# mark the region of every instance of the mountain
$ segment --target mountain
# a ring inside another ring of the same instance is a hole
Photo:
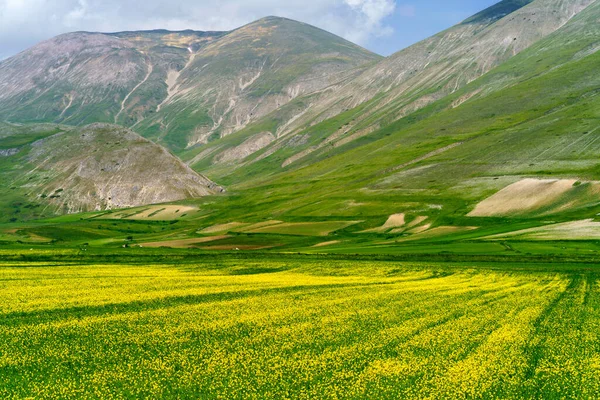
[[[359,246],[394,249],[401,244],[464,241],[465,248],[479,246],[507,251],[503,241],[511,237],[574,239],[599,236],[594,218],[599,214],[600,173],[598,132],[600,43],[600,2],[537,0],[529,2],[505,1],[430,39],[371,66],[358,67],[344,82],[297,97],[256,121],[204,145],[199,144],[177,153],[192,166],[228,189],[226,195],[199,198],[191,203],[202,212],[171,228],[180,240],[195,242],[227,240],[222,248],[272,248],[294,242],[294,246],[313,246],[324,236],[336,236],[324,243],[337,243],[338,251],[354,251]],[[16,145],[2,147],[5,161],[0,170],[22,177],[18,188],[27,186],[14,161]],[[414,75],[401,73],[414,59],[424,63]],[[159,112],[185,104],[185,94],[179,94]],[[37,186],[35,194],[56,195],[57,186]],[[309,115],[329,103],[334,117]],[[27,135],[14,133],[14,125],[7,125],[10,140],[25,140]],[[422,51],[429,43],[435,56],[428,66]],[[204,50],[230,36],[226,34],[205,45]],[[432,94],[432,99],[415,103],[425,92]],[[141,128],[154,117],[148,117],[134,128]],[[41,160],[60,151],[53,147]],[[512,37],[511,42],[496,40],[503,36]],[[519,37],[528,39],[520,48]],[[521,29],[516,41],[513,29]],[[184,73],[178,79],[185,83]]]
[[[195,157],[189,156],[191,165],[214,176],[235,182],[236,167],[246,178],[249,169],[263,172],[267,170],[277,171],[295,165],[299,167],[312,163],[315,156],[324,157],[339,147],[348,147],[395,121],[409,116],[416,111],[453,93],[500,65],[558,29],[587,7],[593,0],[549,0],[521,1],[505,0],[445,31],[397,53],[368,68],[355,78],[324,93],[306,96],[266,117],[255,126],[251,125],[236,137],[214,142],[206,148],[198,149]],[[248,146],[266,131],[278,138],[268,146]],[[243,163],[238,159],[225,165],[231,159],[226,155],[244,148],[259,149],[254,152],[244,151]],[[456,101],[455,107],[478,93],[469,93]]]
[[[377,61],[380,57],[336,36],[309,25],[281,18],[269,17],[230,32],[163,31],[124,32],[111,34],[78,32],[62,35],[42,43],[0,63],[0,120],[36,122],[50,122],[80,125],[95,122],[109,122],[132,127],[142,134],[177,151],[224,136],[238,130],[296,98],[347,81],[367,65]]]
[[[203,176],[193,171],[163,148],[131,131],[115,125],[97,123],[78,128],[49,124],[17,125],[0,123],[0,159],[2,206],[8,206],[12,210],[8,214],[19,217],[28,214],[48,215],[128,207],[194,198],[220,193],[223,189]]]
[[[124,113],[120,110],[127,108],[132,118],[138,118],[156,107],[162,100],[167,72],[171,66],[184,64],[189,56],[188,48],[197,49],[224,33],[185,32],[181,33],[154,31],[136,33],[104,34],[81,32],[65,34],[41,43],[19,54],[0,63],[0,114],[3,119],[17,121],[39,121],[68,123],[74,125],[96,122],[113,122]]]
[[[172,144],[173,148],[189,147],[228,135],[241,129],[250,123],[303,95],[316,92],[352,78],[360,68],[379,59],[379,57],[340,38],[306,24],[281,18],[268,17],[233,31],[192,56],[183,70],[171,72],[169,95],[156,114],[135,127],[143,132],[159,132],[150,136]]]
[[[511,230],[514,223],[530,225],[595,218],[599,212],[598,191],[600,177],[599,94],[600,81],[596,72],[600,66],[600,3],[596,1],[581,11],[561,27],[502,64],[453,93],[356,141],[355,147],[333,147],[325,158],[312,155],[300,167],[257,171],[240,169],[232,177],[230,189],[243,199],[245,210],[253,216],[266,216],[280,220],[332,218],[371,220],[363,229],[381,226],[391,214],[403,213],[407,221],[418,218],[431,228],[442,226],[477,228],[470,238],[500,229]],[[226,205],[229,219],[241,220],[234,203]],[[500,209],[496,204],[509,198],[513,204]]]

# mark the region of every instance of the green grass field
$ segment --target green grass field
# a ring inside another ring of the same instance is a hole
[[[316,256],[197,256],[177,261],[173,254],[163,262],[147,263],[143,257],[113,263],[65,252],[22,252],[0,266],[0,397],[9,398],[277,398],[393,398],[594,398],[600,395],[600,275],[593,264],[454,263],[413,263]]]

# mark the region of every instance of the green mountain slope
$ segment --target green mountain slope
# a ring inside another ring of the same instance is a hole
[[[592,0],[538,0],[534,1],[504,1],[450,29],[389,57],[366,70],[347,84],[338,86],[330,91],[301,98],[267,117],[237,136],[198,150],[187,157],[196,168],[222,178],[238,167],[243,175],[250,169],[256,170],[258,176],[265,170],[277,171],[295,164],[304,165],[310,162],[308,156],[314,153],[323,155],[369,135],[381,128],[453,93],[553,32],[590,4]],[[231,163],[225,153],[244,145],[266,130],[279,138],[268,146],[245,158],[243,163]],[[466,96],[456,100],[456,105],[470,97]]]
[[[216,197],[210,196],[178,204],[196,208],[197,212],[171,225],[168,213],[149,216],[146,209],[135,209],[131,213],[93,214],[78,222],[69,217],[47,223],[93,230],[99,239],[91,245],[105,246],[112,225],[116,235],[126,236],[121,228],[136,229],[142,246],[195,247],[208,250],[267,249],[344,252],[421,252],[461,251],[486,254],[492,252],[518,254],[530,252],[545,254],[567,248],[576,253],[581,248],[596,250],[595,244],[600,235],[600,157],[600,79],[596,72],[600,64],[600,1],[574,11],[574,2],[561,3],[572,15],[551,32],[470,82],[398,119],[392,118],[353,140],[303,153],[301,157],[283,167],[284,161],[326,137],[329,133],[361,119],[363,114],[384,117],[402,97],[386,102],[387,91],[328,120],[299,131],[294,146],[280,147],[260,160],[278,142],[277,132],[270,129],[286,122],[286,112],[312,96],[297,97],[267,119],[230,134],[201,150],[221,160],[214,164],[195,150],[183,152],[184,156],[196,157],[196,167],[209,172],[208,176],[227,187],[227,193]],[[61,233],[31,225],[19,229],[52,240],[68,240]],[[14,134],[15,126],[6,126],[6,140],[27,142],[27,134]],[[8,153],[18,145],[2,146],[5,161],[18,155]],[[230,168],[246,156],[244,168]],[[543,0],[518,9],[550,3]],[[164,219],[158,232],[155,218]],[[495,20],[487,15],[476,19]]]
[[[595,181],[600,179],[600,146],[599,81],[596,72],[600,64],[600,28],[596,22],[600,17],[600,3],[596,2],[554,33],[499,67],[453,94],[350,145],[335,148],[324,157],[310,154],[301,167],[277,173],[264,169],[260,175],[251,170],[241,171],[228,183],[243,182],[230,188],[240,196],[221,211],[232,220],[242,219],[245,214],[255,217],[288,218],[356,218],[374,221],[371,226],[384,223],[390,214],[405,213],[407,219],[426,216],[433,225],[476,226],[493,222],[465,216],[480,202],[503,188],[527,178],[546,180],[568,180],[578,190],[564,190],[554,204],[546,204],[547,213],[535,209],[518,217],[528,219],[541,217],[550,213],[559,219],[592,218],[599,212]],[[244,210],[236,208],[237,201],[244,204]],[[459,101],[469,95],[470,101]]]

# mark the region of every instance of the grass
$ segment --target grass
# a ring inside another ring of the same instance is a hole
[[[275,219],[287,222],[306,222],[318,219],[366,220],[365,230],[381,226],[392,213],[405,213],[408,219],[426,215],[434,227],[452,224],[469,213],[481,201],[509,185],[525,178],[552,179],[572,179],[584,182],[598,180],[597,141],[598,104],[596,71],[599,60],[598,53],[587,52],[599,38],[596,20],[600,10],[597,5],[593,5],[559,30],[458,91],[406,117],[380,124],[381,128],[359,139],[339,147],[325,146],[318,148],[329,136],[357,120],[378,103],[377,99],[294,133],[307,139],[298,147],[284,146],[267,158],[252,162],[271,149],[267,148],[247,158],[238,169],[231,165],[211,165],[212,155],[195,164],[195,168],[228,188],[229,196],[208,207],[225,220],[237,221]],[[546,211],[562,221],[567,218],[584,219],[596,216],[595,196],[589,196],[584,187],[577,187],[558,206],[577,201],[577,207]],[[250,127],[210,146],[233,146],[259,130]],[[295,153],[317,146],[314,152],[283,168],[281,164]],[[462,222],[464,226],[489,226],[505,222],[498,219],[470,223]],[[536,210],[520,216],[524,220],[541,219],[541,214]],[[526,1],[503,2],[500,6],[511,8],[522,6]],[[455,108],[455,101],[477,92],[470,100]],[[261,128],[270,129],[277,115],[271,115]],[[452,145],[458,145],[428,158],[423,157]],[[354,129],[360,129],[376,121],[362,121]]]
[[[358,222],[338,221],[331,221],[329,222],[308,222],[288,223],[284,223],[265,226],[245,231],[251,233],[267,233],[289,235],[314,236],[327,236],[333,232],[350,226]]]
[[[198,210],[194,207],[182,205],[157,205],[153,206],[138,207],[121,211],[103,213],[95,216],[95,219],[115,219],[138,220],[171,221],[183,218],[191,214],[195,214]]]
[[[60,132],[62,130],[59,128],[49,128],[41,132],[27,132],[25,129],[23,133],[17,135],[13,135],[0,138],[0,149],[9,149],[18,148],[35,142],[36,141],[55,134]]]
[[[575,265],[512,265],[444,263],[406,263],[314,257],[220,257],[198,258],[193,262],[142,263],[66,262],[48,261],[4,262],[0,268],[0,283],[3,294],[0,324],[0,395],[5,398],[38,397],[79,398],[83,397],[222,398],[457,398],[461,397],[500,398],[592,398],[600,388],[598,332],[599,308],[598,272]]]

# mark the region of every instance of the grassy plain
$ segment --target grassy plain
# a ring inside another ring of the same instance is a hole
[[[276,255],[219,255],[183,253],[179,260],[174,249],[161,261],[157,254],[147,253],[156,262],[150,263],[143,257],[115,257],[119,264],[65,250],[53,253],[33,250],[29,255],[13,253],[13,261],[4,261],[0,267],[0,397],[5,398],[308,398],[594,398],[600,394],[600,274],[592,263],[554,264],[471,262],[404,262],[341,257]]]

